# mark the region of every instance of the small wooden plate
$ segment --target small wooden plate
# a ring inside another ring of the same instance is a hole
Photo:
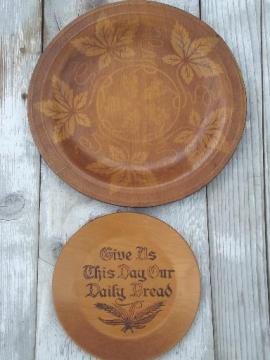
[[[90,222],[73,235],[62,251],[56,265],[53,280],[53,297],[57,315],[65,330],[78,345],[101,359],[133,360],[153,358],[167,351],[185,335],[194,320],[200,302],[200,274],[196,260],[191,249],[181,236],[164,222],[149,216],[132,213],[118,213],[102,217]]]
[[[239,69],[227,45],[210,27],[193,16],[176,8],[162,4],[142,1],[133,1],[111,4],[94,10],[77,19],[59,33],[42,55],[34,72],[29,92],[29,121],[35,141],[48,164],[62,179],[81,192],[109,203],[132,206],[147,206],[161,204],[185,197],[205,185],[222,170],[236,148],[244,128],[246,109],[245,89]]]

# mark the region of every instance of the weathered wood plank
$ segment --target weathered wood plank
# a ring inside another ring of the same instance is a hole
[[[36,356],[37,360],[65,359],[69,358],[76,359],[89,359],[64,333],[55,316],[51,299],[51,280],[53,267],[62,246],[71,235],[89,220],[101,215],[119,210],[126,211],[130,210],[102,203],[85,197],[72,189],[57,178],[43,163],[41,183],[40,247],[39,251],[40,255],[39,271],[37,339]],[[164,359],[177,359],[181,358],[193,360],[204,359],[210,360],[214,358],[211,304],[211,295],[209,269],[209,255],[207,225],[206,196],[205,188],[203,190],[183,201],[156,208],[135,210],[156,216],[166,221],[183,234],[191,245],[197,256],[202,274],[202,281],[203,289],[201,306],[194,325],[182,342],[175,347],[171,352],[164,356]],[[45,0],[45,43],[46,45],[61,28],[78,15],[83,13],[96,4],[103,4],[107,1],[70,1],[69,6],[64,8],[61,0]],[[199,14],[199,4],[197,0],[187,1],[167,1],[167,3],[183,8],[197,15]]]
[[[266,232],[268,248],[268,278],[270,281],[270,258],[269,260],[270,252],[270,119],[270,61],[270,25],[269,21],[270,15],[270,0],[263,0],[262,5],[262,41],[263,69],[263,126],[264,134],[264,154],[265,188],[265,192],[266,220],[265,218],[266,226]],[[270,289],[268,289],[269,295],[270,299]],[[268,287],[270,282],[268,280]]]
[[[1,292],[0,309],[0,359],[22,360],[34,359],[36,311],[36,285],[38,237],[39,185],[40,157],[31,137],[27,119],[26,102],[29,79],[40,52],[41,44],[41,13],[39,0],[30,0],[26,2],[22,0],[2,0],[0,4],[1,19],[0,24],[0,142],[1,146],[0,161],[0,283]]]
[[[209,185],[207,190],[208,198],[211,278],[213,300],[216,359],[231,359],[268,359],[270,351],[269,336],[269,320],[266,271],[266,256],[264,218],[263,154],[262,127],[262,104],[260,2],[255,0],[224,1],[202,0],[202,19],[209,23],[227,42],[236,56],[244,75],[247,90],[248,106],[248,112],[247,123],[243,139],[235,155],[220,176]]]

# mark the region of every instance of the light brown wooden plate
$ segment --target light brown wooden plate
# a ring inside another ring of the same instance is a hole
[[[70,185],[89,196],[114,204],[133,206],[147,206],[160,204],[182,198],[201,188],[222,170],[236,148],[244,128],[246,109],[245,89],[239,69],[227,45],[209,26],[184,11],[159,3],[132,1],[104,6],[81,16],[59,33],[42,55],[33,75],[29,92],[29,119],[33,135],[41,153],[51,168]]]
[[[153,217],[131,213],[118,213],[99,218],[89,223],[72,236],[58,258],[53,278],[53,297],[57,315],[65,330],[78,345],[99,358],[121,360],[142,360],[155,357],[167,351],[183,337],[190,327],[198,309],[200,298],[200,274],[196,260],[189,246],[179,234],[165,223]]]

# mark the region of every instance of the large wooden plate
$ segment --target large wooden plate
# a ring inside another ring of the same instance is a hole
[[[62,251],[56,265],[53,280],[53,295],[56,311],[62,325],[75,342],[89,352],[102,359],[128,360],[142,360],[155,357],[168,350],[185,335],[190,327],[198,309],[200,298],[200,274],[196,260],[189,246],[179,234],[163,222],[150,216],[128,213],[119,213],[99,218],[89,223],[78,231],[69,241]]]
[[[220,172],[230,158],[240,139],[244,127],[246,111],[246,101],[243,81],[238,67],[227,45],[210,27],[188,13],[166,5],[151,2],[131,1],[101,7],[80,17],[60,32],[44,52],[33,74],[29,94],[29,119],[34,138],[48,165],[63,179],[72,186],[85,194],[110,203],[132,206],[146,206],[160,204],[181,198],[199,189]]]

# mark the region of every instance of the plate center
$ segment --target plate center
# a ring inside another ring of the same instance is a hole
[[[100,128],[107,136],[112,137],[117,140],[123,142],[143,143],[159,139],[169,131],[175,123],[180,112],[180,109],[183,102],[182,96],[171,78],[165,73],[153,65],[138,65],[134,64],[129,66],[125,66],[106,76],[98,88],[96,105]]]
[[[126,235],[115,237],[106,241],[97,249],[93,250],[81,265],[82,275],[79,292],[84,315],[92,326],[111,337],[123,339],[140,337],[153,331],[160,326],[167,317],[173,305],[177,290],[176,279],[176,269],[168,258],[154,242]]]

